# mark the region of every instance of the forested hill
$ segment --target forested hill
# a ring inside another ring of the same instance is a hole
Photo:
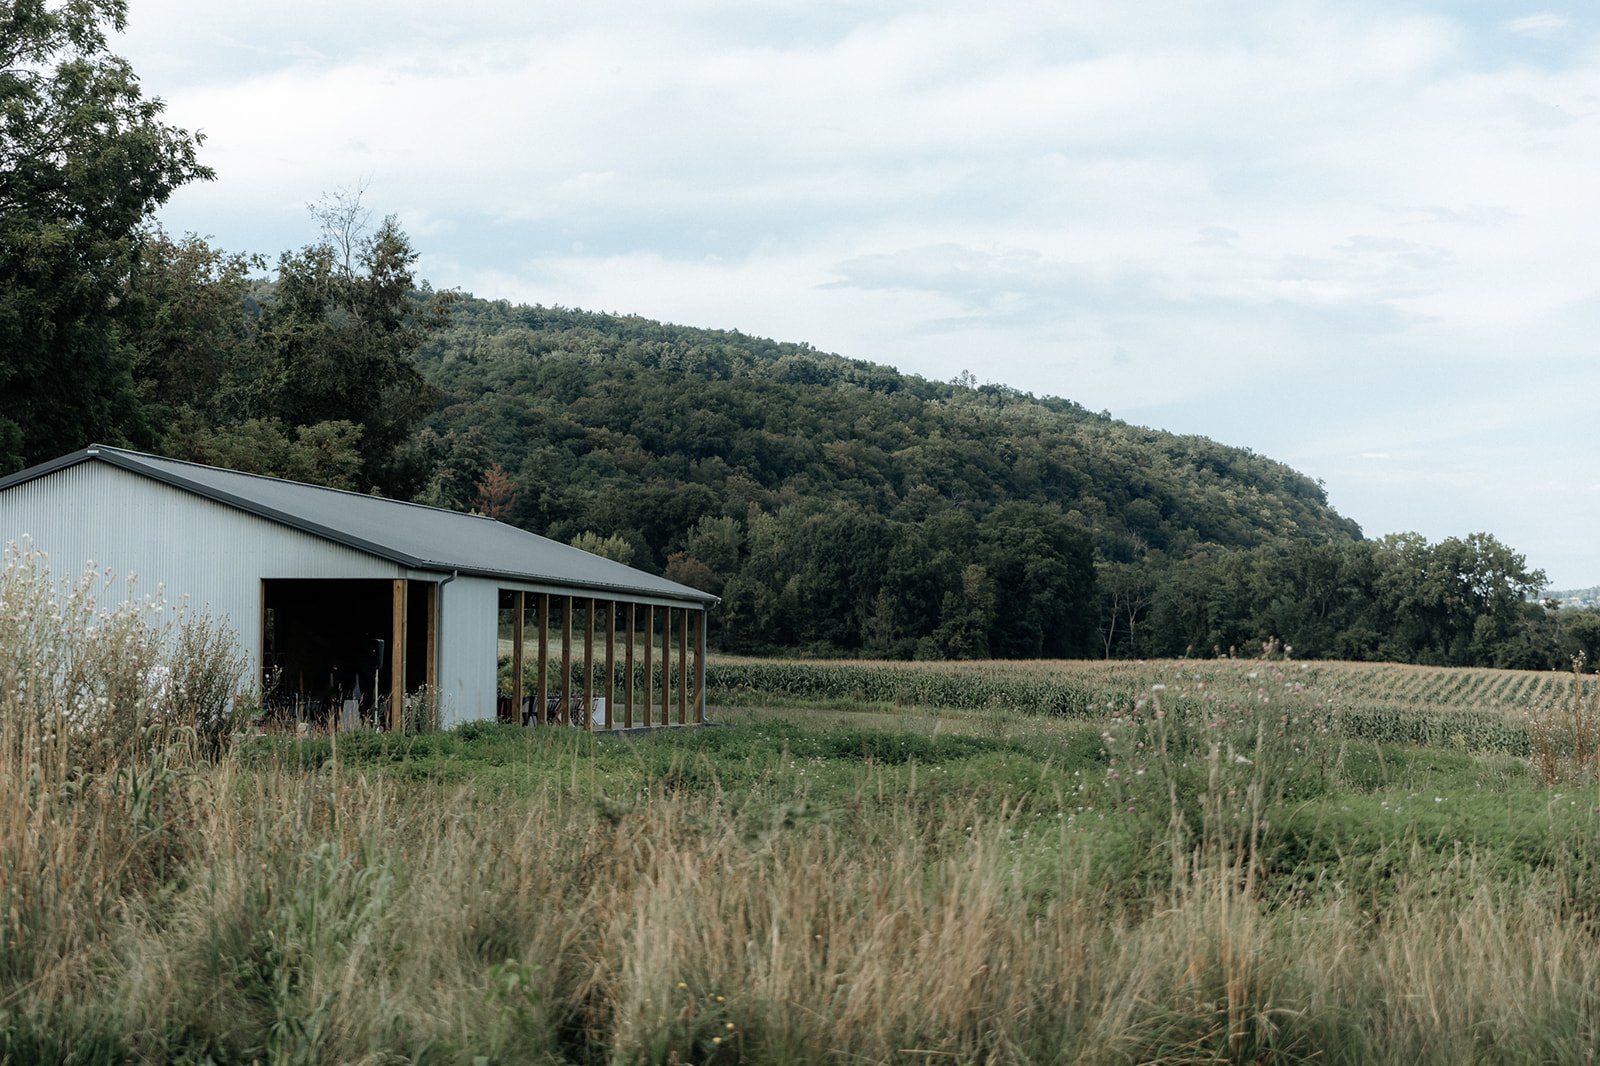
[[[564,540],[614,538],[607,551],[724,595],[723,641],[737,647],[799,646],[890,655],[1083,654],[1098,648],[1094,562],[1185,556],[1204,544],[1242,549],[1288,538],[1326,542],[1359,538],[1356,525],[1329,509],[1322,487],[1280,463],[1208,440],[1136,428],[1062,399],[1032,397],[1001,385],[936,382],[787,343],[621,316],[465,299],[417,351],[422,374],[444,395],[431,428],[464,473],[497,461],[507,476],[487,498],[464,477],[429,489],[440,502],[491,507],[521,526]]]
[[[1242,548],[1289,535],[1318,539],[1360,537],[1358,526],[1331,510],[1320,485],[1280,463],[1200,437],[1180,436],[1128,425],[1066,400],[1020,393],[1003,385],[936,382],[881,366],[743,334],[670,325],[633,317],[467,299],[456,301],[447,326],[433,334],[417,353],[420,367],[445,398],[433,426],[441,434],[473,428],[521,488],[512,515],[522,525],[566,540],[584,531],[625,532],[658,566],[683,547],[688,525],[705,513],[744,518],[749,509],[848,507],[898,521],[918,521],[951,506],[981,517],[1002,503],[1025,502],[1058,508],[1073,524],[1091,533],[1103,558],[1127,561],[1153,549],[1180,555],[1205,542]]]

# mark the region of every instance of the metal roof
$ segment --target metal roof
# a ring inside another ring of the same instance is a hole
[[[515,581],[566,586],[585,591],[654,597],[709,605],[719,601],[713,595],[482,516],[176,460],[103,445],[91,445],[86,449],[0,479],[0,491],[84,462],[99,461],[307,533],[393,561],[408,568],[502,578]]]

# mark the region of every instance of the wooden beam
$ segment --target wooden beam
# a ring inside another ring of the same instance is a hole
[[[438,679],[440,598],[441,587],[438,582],[429,582],[426,589],[426,616],[425,684],[433,691],[436,699],[439,683]]]
[[[666,726],[671,725],[670,700],[670,685],[671,669],[670,640],[674,608],[668,607],[665,610],[661,636],[661,725]]]
[[[624,665],[624,726],[629,729],[633,728],[634,692],[634,645],[636,637],[636,604],[628,603],[625,607],[626,615]]]
[[[646,618],[644,632],[645,637],[643,666],[644,680],[643,725],[647,727],[652,726],[652,718],[654,683],[652,671],[652,657],[655,617],[655,608],[652,604],[646,608]]]
[[[616,728],[616,717],[614,705],[615,687],[614,671],[615,665],[615,623],[616,605],[614,601],[606,601],[605,613],[604,698],[606,710],[606,729]]]
[[[548,703],[548,637],[549,631],[550,597],[549,593],[540,593],[539,598],[537,688],[536,720],[541,725],[546,724]]]
[[[678,635],[678,725],[687,724],[688,674],[689,609],[679,609],[680,623]]]
[[[260,689],[264,703],[270,695],[267,656],[269,637],[267,619],[267,598],[266,579],[261,579],[259,583],[259,604],[260,640],[257,676],[260,680]]]
[[[563,596],[563,634],[560,687],[561,697],[560,715],[559,720],[562,725],[569,724],[571,703],[571,679],[573,624],[573,596]]]
[[[524,658],[526,593],[519,590],[513,594],[512,663],[512,703],[508,721],[520,725],[522,721],[522,706],[524,695]]]
[[[407,579],[394,579],[393,584],[390,651],[391,689],[390,694],[389,729],[394,732],[401,732],[403,725],[402,715],[405,684],[406,656],[406,615],[408,584]]]
[[[708,619],[708,610],[702,609],[694,615],[695,621],[695,724],[703,724],[705,720],[706,635],[706,627]]]
[[[585,625],[582,693],[583,705],[583,716],[586,730],[593,731],[594,668],[594,647],[596,631],[595,619],[596,601],[593,597],[587,599]]]

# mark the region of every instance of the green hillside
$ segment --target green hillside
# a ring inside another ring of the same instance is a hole
[[[419,366],[445,398],[431,424],[440,434],[471,429],[523,487],[514,515],[520,523],[565,539],[587,530],[628,533],[658,566],[683,545],[688,524],[707,513],[744,517],[748,507],[842,504],[910,522],[951,506],[979,515],[1016,500],[1057,507],[1110,559],[1131,559],[1149,549],[1181,554],[1203,543],[1250,547],[1278,537],[1358,538],[1359,527],[1331,510],[1320,485],[1278,462],[1212,441],[1131,426],[1062,399],[1024,394],[1003,385],[932,382],[888,367],[733,332],[674,326],[634,317],[466,299],[455,304],[449,322],[418,351]]]
[[[723,641],[732,647],[791,647],[922,656],[1086,654],[1096,649],[1098,624],[1094,562],[1184,556],[1204,545],[1246,549],[1291,538],[1324,542],[1358,539],[1359,528],[1329,508],[1321,486],[1285,466],[1237,447],[1131,426],[1062,399],[1027,395],[1002,385],[934,382],[887,367],[737,333],[680,327],[637,318],[464,298],[417,352],[418,367],[442,397],[430,423],[440,474],[422,495],[457,507],[485,503],[469,474],[491,460],[505,468],[501,513],[522,526],[564,540],[610,537],[619,557],[724,595]]]

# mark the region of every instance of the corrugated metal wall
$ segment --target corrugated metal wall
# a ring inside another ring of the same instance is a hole
[[[498,631],[498,585],[492,580],[462,576],[442,586],[441,644],[439,666],[439,678],[445,725],[478,719],[494,720],[497,681]]]
[[[126,597],[126,577],[136,576],[135,595],[146,600],[164,589],[165,598],[227,620],[237,631],[257,678],[261,669],[261,579],[266,578],[393,578],[407,576],[398,565],[267,521],[100,462],[87,462],[0,492],[0,542],[31,540],[33,547],[48,553],[52,576],[67,580],[79,578],[91,560],[103,575],[109,569],[115,582],[107,594],[119,600]]]

